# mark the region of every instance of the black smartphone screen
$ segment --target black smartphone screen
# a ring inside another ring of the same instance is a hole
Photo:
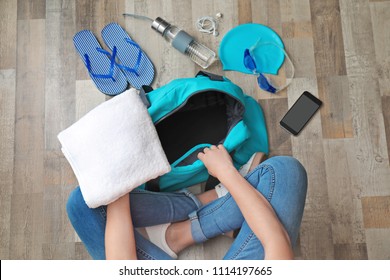
[[[301,131],[306,124],[320,107],[322,103],[321,101],[310,93],[305,91],[298,99],[289,110],[280,122],[281,126],[285,128],[293,134],[296,135]]]

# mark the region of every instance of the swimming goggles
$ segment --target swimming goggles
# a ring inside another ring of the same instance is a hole
[[[294,76],[295,70],[290,58],[287,53],[283,48],[276,44],[272,42],[261,42],[259,38],[256,44],[249,48],[244,50],[244,63],[245,67],[255,75],[257,75],[257,82],[260,88],[263,90],[274,94],[281,91],[289,86]],[[291,73],[290,78],[284,78],[279,75],[274,75],[258,72],[255,57],[253,54],[254,50],[263,46],[269,48],[270,44],[280,49],[285,55],[289,63],[291,69],[287,69],[286,63],[284,63],[284,71]]]

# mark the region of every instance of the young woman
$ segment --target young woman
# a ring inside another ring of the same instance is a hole
[[[278,156],[268,159],[261,163],[261,154],[255,155],[249,173],[244,177],[234,168],[231,157],[222,145],[205,148],[203,152],[197,156],[205,165],[211,175],[219,179],[222,185],[215,189],[196,196],[185,189],[174,193],[155,193],[136,189],[107,206],[91,209],[86,205],[78,188],[71,193],[67,205],[68,214],[73,226],[93,259],[173,259],[183,249],[195,243],[199,243],[222,234],[230,234],[233,230],[240,229],[232,245],[223,259],[293,259],[293,247],[297,238],[303,213],[307,187],[307,178],[305,169],[296,159],[286,156]]]

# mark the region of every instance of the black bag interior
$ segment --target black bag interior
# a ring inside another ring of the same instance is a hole
[[[241,120],[244,112],[244,106],[238,100],[223,92],[215,91],[202,91],[194,94],[179,108],[166,117],[156,123],[156,129],[160,139],[163,148],[171,165],[174,162],[195,146],[199,144],[210,144],[217,145],[223,142],[229,131],[233,127]],[[180,162],[179,166],[191,164],[197,159],[197,154],[204,148],[200,148]]]

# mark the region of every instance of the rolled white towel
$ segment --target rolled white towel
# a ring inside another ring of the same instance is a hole
[[[131,89],[101,104],[89,112],[70,127],[59,133],[58,138],[62,145],[62,151],[69,162],[78,180],[82,194],[87,205],[92,208],[108,204],[146,182],[170,171],[170,166],[163,150],[154,125],[146,108],[142,102],[135,89]]]

